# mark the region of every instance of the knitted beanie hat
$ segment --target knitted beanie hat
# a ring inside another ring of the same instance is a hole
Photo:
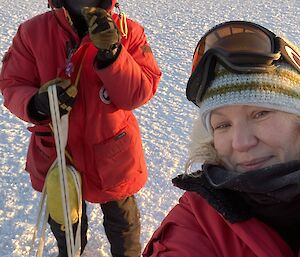
[[[210,121],[210,115],[213,110],[222,107],[232,105],[251,105],[260,106],[295,114],[300,115],[300,73],[295,70],[292,66],[284,62],[279,62],[276,69],[272,72],[266,73],[257,73],[239,74],[230,72],[220,65],[218,65],[215,72],[215,76],[204,96],[200,106],[200,116],[205,127],[208,132],[212,132]]]

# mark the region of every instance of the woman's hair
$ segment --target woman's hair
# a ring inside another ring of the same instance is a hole
[[[213,138],[212,134],[207,132],[207,131],[204,127],[200,116],[194,122],[192,132],[190,137],[191,141],[189,145],[189,157],[186,163],[185,168],[185,174],[190,173],[189,170],[191,169],[192,165],[196,163],[200,164],[203,163],[220,164],[220,162],[213,144]]]

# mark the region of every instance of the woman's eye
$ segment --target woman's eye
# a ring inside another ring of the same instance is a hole
[[[257,119],[264,117],[270,113],[270,111],[260,111],[254,114],[254,118]]]
[[[223,124],[218,124],[214,126],[213,125],[213,130],[218,130],[227,128],[231,125],[228,123],[221,123]]]

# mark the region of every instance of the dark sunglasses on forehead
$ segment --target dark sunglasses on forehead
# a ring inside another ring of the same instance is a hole
[[[200,105],[204,95],[214,77],[216,64],[219,63],[228,70],[234,73],[266,73],[276,69],[276,61],[282,59],[291,65],[300,73],[300,54],[296,49],[283,39],[277,36],[272,32],[265,28],[257,24],[244,21],[230,21],[218,25],[210,30],[202,37],[198,43],[193,56],[192,73],[187,84],[186,94],[188,99],[198,106]]]

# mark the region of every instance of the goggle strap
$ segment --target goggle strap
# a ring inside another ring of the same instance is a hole
[[[278,37],[280,49],[280,52],[284,60],[288,62],[291,65],[300,73],[300,53],[295,49],[288,44],[284,39]]]
[[[198,106],[201,102],[205,93],[209,87],[210,83],[213,79],[215,75],[215,71],[217,60],[217,58],[213,56],[210,56],[206,61],[206,65],[204,65],[204,69],[202,74],[203,74],[200,86],[199,85],[199,89],[197,93],[196,102]]]

